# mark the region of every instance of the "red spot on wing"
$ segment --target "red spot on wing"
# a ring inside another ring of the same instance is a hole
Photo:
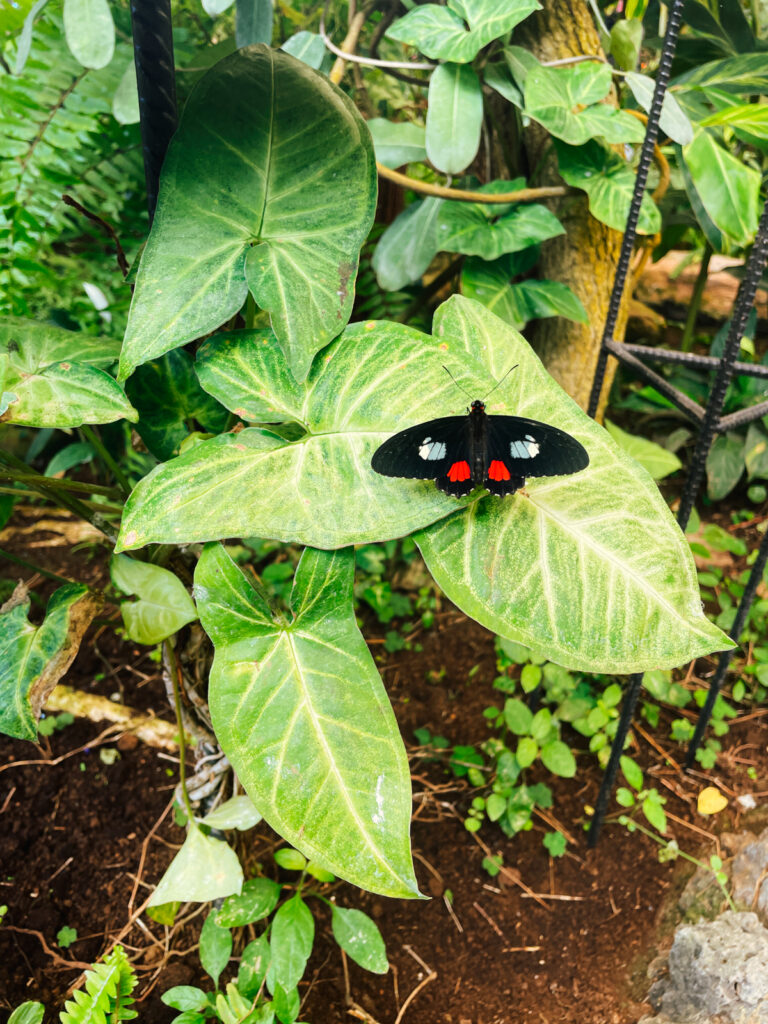
[[[470,466],[466,461],[453,463],[448,472],[448,477],[451,482],[457,482],[469,479],[471,475]]]
[[[511,476],[510,472],[504,463],[499,460],[493,460],[490,464],[488,471],[488,478],[495,481],[502,481],[509,480]]]

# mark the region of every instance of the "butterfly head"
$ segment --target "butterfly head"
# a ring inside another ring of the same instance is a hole
[[[485,403],[480,400],[474,400],[471,405],[471,411],[476,412],[480,411],[481,412],[485,410]]]

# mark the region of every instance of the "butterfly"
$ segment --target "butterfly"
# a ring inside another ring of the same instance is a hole
[[[487,415],[484,401],[474,400],[467,415],[443,417],[412,426],[392,436],[379,447],[372,457],[372,469],[384,476],[434,480],[439,489],[457,498],[468,495],[476,486],[483,486],[493,494],[501,496],[512,494],[523,487],[527,477],[556,476],[572,474],[584,469],[589,465],[589,454],[575,438],[556,427],[529,418],[501,415]]]

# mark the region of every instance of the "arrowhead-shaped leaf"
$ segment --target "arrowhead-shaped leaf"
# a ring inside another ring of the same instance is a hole
[[[588,195],[590,211],[595,218],[621,232],[625,228],[635,182],[635,172],[623,157],[593,139],[583,145],[571,146],[555,138],[554,143],[558,158],[559,172],[567,184],[584,190]],[[661,214],[647,191],[643,197],[637,231],[644,234],[654,234],[661,229]]]
[[[444,202],[439,212],[437,232],[438,249],[447,251],[479,256],[486,260],[494,260],[506,253],[514,253],[551,238],[563,234],[564,230],[557,217],[541,204],[508,204],[502,211],[477,203]],[[511,191],[524,185],[523,179],[513,182],[494,182],[492,188],[482,187],[480,191],[496,192]]]
[[[488,372],[456,342],[442,344],[411,328],[387,322],[353,325],[316,360],[306,384],[295,383],[270,331],[237,332],[213,337],[199,350],[198,373],[204,387],[244,420],[259,422],[300,421],[309,432],[292,443],[267,430],[251,428],[206,441],[153,471],[135,488],[123,515],[121,543],[125,549],[160,540],[208,540],[251,535],[290,540],[325,548],[400,536],[456,509],[456,501],[438,491],[431,482],[394,480],[377,475],[370,466],[374,451],[389,435],[426,414],[462,410],[465,401],[442,367],[446,362],[463,381],[472,373],[472,388],[488,391]],[[455,348],[461,361],[449,359]]]
[[[553,388],[539,360],[524,359],[522,339],[490,313],[467,300],[452,298],[439,309],[432,329],[439,336],[463,336],[470,350],[496,352],[496,373],[499,354],[506,349],[508,365],[520,362],[512,377],[519,390],[514,411],[529,417],[548,419],[583,441],[590,454],[589,469],[570,477],[530,480],[522,494],[507,502],[484,496],[457,513],[415,534],[426,564],[439,586],[456,605],[493,631],[569,668],[621,673],[678,665],[711,651],[729,648],[734,643],[702,613],[695,568],[687,543],[650,476],[631,459],[561,391]]]
[[[566,666],[609,672],[625,672],[680,663],[731,643],[702,613],[692,558],[683,537],[651,478],[563,393],[518,333],[477,303],[455,295],[437,311],[432,338],[391,322],[355,325],[317,358],[305,386],[293,381],[269,332],[243,332],[211,338],[200,352],[199,373],[205,388],[247,421],[298,422],[307,433],[292,442],[268,430],[251,428],[208,441],[157,469],[138,485],[126,506],[120,540],[123,547],[255,535],[327,548],[389,539],[425,526],[417,537],[434,578],[454,602],[493,631],[525,645]],[[519,364],[489,399],[488,413],[517,413],[560,426],[581,441],[590,453],[590,467],[572,477],[530,479],[525,491],[509,499],[479,498],[465,512],[429,482],[380,477],[369,468],[374,450],[392,433],[418,421],[458,411],[464,401],[442,367],[446,365],[470,394],[483,395],[515,364]]]
[[[114,363],[119,355],[119,343],[113,339],[98,338],[20,318],[3,318],[0,323],[0,421],[30,426],[68,428],[94,423],[105,423],[124,418],[135,421],[138,415],[115,380],[101,368]]]
[[[275,620],[267,604],[218,544],[205,549],[196,570],[195,590],[202,621],[216,648],[208,698],[217,738],[260,813],[280,835],[327,870],[366,889],[391,896],[412,897],[418,895],[410,857],[410,778],[404,749],[392,710],[376,667],[355,622],[351,602],[353,551],[324,552],[307,549],[297,567],[292,598],[293,622]]]
[[[38,628],[28,621],[29,599],[16,603],[12,597],[6,611],[0,613],[0,732],[19,739],[37,740],[37,721],[45,701],[76,655],[82,637],[102,603],[84,585],[66,584],[54,592],[49,601],[44,621]]]
[[[164,163],[156,216],[140,266],[121,359],[121,380],[138,365],[218,327],[241,308],[249,287],[258,305],[270,313],[273,326],[297,380],[305,377],[315,352],[342,331],[351,313],[359,251],[372,222],[376,193],[375,164],[370,136],[353,103],[327,79],[287,53],[256,44],[224,58],[194,87]]]
[[[416,6],[391,26],[386,33],[388,37],[417,47],[423,53],[432,58],[463,63],[472,61],[482,47],[508,32],[541,6],[536,0],[462,0],[444,7],[433,3]]]

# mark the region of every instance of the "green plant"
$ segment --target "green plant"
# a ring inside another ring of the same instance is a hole
[[[680,857],[702,869],[711,872],[715,880],[721,889],[730,909],[735,912],[736,908],[727,887],[728,875],[723,869],[723,860],[716,854],[712,854],[707,863],[683,851],[675,839],[667,839],[625,815],[620,815],[616,821],[630,832],[638,831],[657,842],[660,847],[658,854],[659,861],[663,862],[676,859]],[[665,833],[667,827],[658,830]]]
[[[334,876],[293,848],[285,847],[275,851],[275,861],[282,870],[300,874],[296,880],[282,884],[261,876],[243,881],[241,891],[225,898],[219,909],[212,909],[206,918],[200,936],[200,961],[215,985],[212,993],[193,986],[178,986],[163,992],[162,1001],[181,1012],[175,1019],[180,1024],[195,1024],[213,1018],[225,1024],[262,1024],[276,1019],[283,1024],[294,1024],[301,1010],[298,988],[314,945],[315,923],[309,902],[330,909],[332,934],[341,949],[361,967],[378,974],[389,970],[383,940],[374,921],[359,909],[339,907],[329,896]],[[235,978],[220,986],[220,980],[231,959],[233,944],[232,929],[263,923],[261,934],[246,945],[239,960]],[[230,828],[235,808],[230,805],[207,819]],[[165,878],[178,885],[181,866],[175,860]],[[251,819],[241,819],[239,827]]]
[[[135,1019],[139,1014],[131,1007],[134,1001],[131,994],[137,983],[137,978],[122,947],[116,945],[102,962],[94,965],[86,972],[83,983],[84,990],[76,988],[72,1000],[68,1000],[59,1016],[61,1024],[111,1024]],[[41,1024],[45,1011],[43,1003],[29,1001],[16,1008],[8,1019],[8,1024]]]
[[[563,393],[516,330],[481,303],[460,294],[440,304],[428,334],[390,320],[347,324],[353,310],[355,273],[376,203],[374,150],[369,131],[351,99],[298,57],[261,45],[230,53],[196,81],[167,154],[155,220],[135,274],[135,288],[115,377],[116,341],[25,319],[0,323],[0,417],[9,443],[0,454],[7,489],[61,505],[101,530],[129,639],[155,647],[162,640],[181,744],[181,789],[189,832],[172,870],[158,885],[155,902],[208,901],[239,893],[244,876],[233,850],[196,820],[186,781],[183,691],[193,693],[229,764],[268,824],[319,868],[380,894],[419,897],[410,852],[410,781],[406,754],[385,688],[354,616],[356,545],[381,566],[380,548],[411,535],[433,580],[408,613],[430,616],[436,588],[480,623],[533,652],[552,691],[580,685],[569,672],[626,672],[673,665],[733,644],[697,607],[697,582],[690,552],[654,483]],[[378,445],[408,422],[445,414],[458,399],[444,366],[473,394],[482,394],[516,364],[494,392],[493,409],[546,415],[588,447],[591,465],[573,478],[534,480],[506,503],[478,493],[457,502],[426,482],[405,482],[375,475],[369,462]],[[14,737],[35,739],[40,710],[102,604],[115,595],[67,582],[53,594],[42,622],[29,620],[30,600],[23,594],[1,613],[0,727]],[[508,739],[488,748],[496,788],[477,810],[515,833],[551,798],[547,788],[520,782],[524,764],[571,775],[576,763],[559,733],[566,714],[547,705],[529,719],[522,702],[511,696],[493,719]],[[633,175],[628,163],[593,138],[630,138],[628,118],[598,102],[611,86],[604,69],[561,77],[570,84],[559,161],[587,181],[601,160],[609,165],[603,196],[590,194],[603,216],[622,217]],[[508,244],[518,227],[527,244],[561,231],[544,208],[501,204],[489,215],[474,205],[442,210],[436,222],[457,251],[471,237],[483,260],[508,256],[488,246],[490,236]],[[480,79],[466,61],[451,60],[436,70],[424,146],[441,169],[467,156],[466,127],[445,124],[446,96],[467,83],[477,101]],[[61,456],[71,466],[60,479],[37,472],[33,445],[56,440],[41,469],[72,440],[40,431],[76,431],[90,448]],[[381,616],[392,612],[398,589],[383,573],[358,595]],[[525,85],[522,110],[553,130],[538,86]],[[585,157],[575,154],[570,113],[588,134]],[[479,13],[473,43],[495,30]],[[132,423],[149,451],[132,451]],[[522,68],[534,81],[548,81],[546,69]],[[657,211],[648,201],[645,226],[655,231]],[[453,766],[473,770],[466,750]]]

